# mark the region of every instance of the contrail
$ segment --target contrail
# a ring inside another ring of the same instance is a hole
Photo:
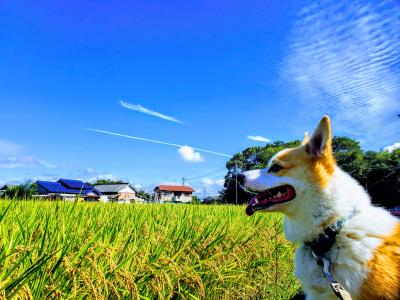
[[[144,138],[121,134],[108,131],[101,130],[95,129],[87,128],[85,129],[94,132],[102,133],[121,137],[138,140],[149,142],[166,145],[172,146],[180,148],[185,146],[187,145],[183,145],[171,143],[155,140]],[[233,156],[226,154],[217,152],[203,149],[199,148],[191,147],[193,149],[198,151],[207,153],[231,158]]]
[[[132,110],[133,110],[146,114],[160,118],[166,120],[173,122],[184,124],[185,123],[173,117],[165,115],[155,111],[149,109],[142,106],[138,104],[137,105],[121,100],[119,101],[122,107]]]

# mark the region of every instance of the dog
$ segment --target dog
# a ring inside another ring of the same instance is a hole
[[[400,299],[400,222],[386,210],[372,205],[368,194],[358,182],[337,166],[332,148],[331,122],[329,116],[324,116],[311,136],[306,133],[303,141],[299,147],[285,149],[273,156],[265,169],[244,172],[242,176],[244,188],[256,194],[248,203],[246,214],[251,215],[257,211],[285,213],[284,230],[286,239],[298,245],[295,255],[295,274],[300,280],[307,299],[312,300],[316,299],[333,300],[344,296],[333,289],[328,278],[332,276],[331,281],[339,283],[345,292],[349,294],[347,299]],[[321,272],[321,266],[329,267],[330,273],[326,277]]]

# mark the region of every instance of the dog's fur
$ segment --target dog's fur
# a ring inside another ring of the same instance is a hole
[[[332,248],[326,255],[331,263],[331,271],[334,277],[351,295],[353,299],[400,299],[400,222],[382,208],[372,206],[368,194],[355,180],[336,165],[332,149],[330,117],[324,116],[310,139],[307,133],[301,146],[280,151],[270,161],[266,169],[245,172],[245,188],[257,192],[262,192],[271,188],[288,184],[295,188],[296,196],[291,201],[271,206],[265,211],[276,211],[285,213],[284,227],[285,235],[288,240],[299,245],[295,257],[296,275],[301,281],[307,299],[337,299],[331,289],[328,280],[322,276],[320,268],[314,261],[310,249],[303,243],[314,239],[328,227],[340,219],[346,220]],[[274,163],[284,168],[276,172],[267,172]]]

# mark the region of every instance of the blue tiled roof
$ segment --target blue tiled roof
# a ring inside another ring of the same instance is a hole
[[[37,181],[37,184],[45,189],[47,192],[52,193],[58,193],[75,194],[79,194],[80,190],[78,189],[70,189],[66,187],[59,182],[39,181]]]
[[[75,189],[89,189],[93,188],[93,187],[79,180],[63,179],[61,179],[57,182],[59,182],[68,188]]]
[[[52,193],[73,194],[77,194],[86,195],[92,192],[98,195],[102,195],[99,191],[91,186],[84,183],[82,181],[76,180],[61,179],[57,182],[43,181],[37,181],[37,184],[44,189],[48,193]]]
[[[97,190],[94,188],[90,189],[89,189],[82,191],[82,195],[86,195],[90,193],[94,193],[98,195],[101,195],[101,193]]]

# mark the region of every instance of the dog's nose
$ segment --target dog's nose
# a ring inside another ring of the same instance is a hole
[[[244,185],[246,176],[244,174],[240,173],[238,173],[237,176],[237,180],[239,184]]]

